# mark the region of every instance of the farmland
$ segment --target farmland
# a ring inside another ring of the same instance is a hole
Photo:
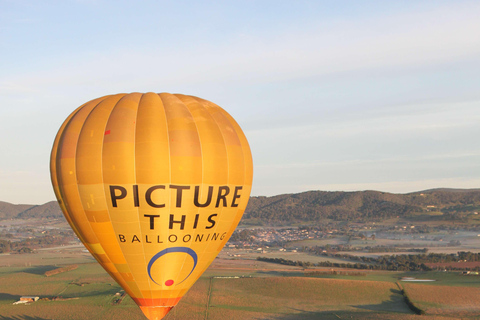
[[[422,215],[396,216],[374,221],[357,220],[348,222],[329,219],[295,225],[267,224],[263,222],[259,225],[243,224],[207,270],[180,302],[165,318],[166,320],[187,319],[209,320],[240,319],[288,320],[313,319],[386,319],[396,320],[419,319],[424,320],[479,319],[480,277],[476,273],[480,267],[480,224],[468,222],[479,214],[460,212],[457,220],[449,211],[442,214],[426,210]],[[134,303],[97,263],[74,236],[64,219],[34,217],[30,219],[16,219],[2,220],[0,226],[0,281],[0,319],[31,320],[54,319],[146,319]],[[13,305],[22,296],[39,296],[40,300],[33,303]],[[270,263],[268,259],[288,260],[291,264]]]
[[[425,273],[367,272],[361,275],[334,274],[322,273],[291,266],[284,266],[251,260],[235,260],[217,259],[181,301],[165,319],[169,320],[178,319],[270,319],[274,320],[317,319],[415,319],[419,317],[405,303],[401,288],[405,289],[412,301],[426,312],[420,319],[450,319],[474,319],[480,317],[480,310],[474,303],[480,299],[480,277],[462,276],[458,273],[429,272]],[[32,265],[14,265],[0,268],[0,319],[37,319],[145,319],[140,310],[128,296],[119,304],[113,303],[121,289],[96,262],[92,262],[88,255],[79,254],[74,260],[79,263],[76,269],[46,277],[44,273],[57,267],[44,263],[48,261],[63,261],[54,257],[66,254],[54,251],[28,255],[34,259]],[[438,280],[429,284],[421,283],[399,283],[399,279],[405,276]],[[40,301],[26,305],[12,305],[23,295],[40,296]],[[13,255],[0,257],[12,259]],[[65,258],[65,263],[73,260]]]

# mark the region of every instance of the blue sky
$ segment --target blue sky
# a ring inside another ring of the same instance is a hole
[[[99,96],[122,92],[168,92],[195,95],[219,104],[238,120],[250,143],[254,159],[254,180],[253,195],[272,195],[313,190],[376,190],[403,193],[438,187],[480,188],[480,3],[476,1],[112,1],[79,0],[75,1],[44,1],[0,0],[0,161],[0,201],[37,204],[53,200],[48,167],[50,150],[56,133],[64,119],[78,106]]]

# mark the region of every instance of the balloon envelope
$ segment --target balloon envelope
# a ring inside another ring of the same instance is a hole
[[[188,290],[216,257],[237,226],[247,205],[251,189],[253,166],[248,143],[241,129],[232,117],[220,107],[208,101],[192,96],[163,93],[132,93],[106,96],[86,103],[73,112],[62,125],[54,142],[51,158],[51,177],[55,193],[66,219],[89,251],[103,267],[129,294],[149,319],[162,319]]]

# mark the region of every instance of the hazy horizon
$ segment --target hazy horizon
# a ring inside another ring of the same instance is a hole
[[[251,195],[251,197],[271,197],[292,194],[297,194],[307,192],[313,192],[317,191],[322,192],[365,192],[369,191],[386,193],[397,194],[407,194],[437,190],[444,190],[475,191],[480,191],[480,188],[446,188],[441,187],[437,188],[431,189],[418,190],[407,192],[388,192],[380,190],[373,190],[369,189],[361,190],[352,190],[348,191],[342,190],[307,190],[299,192],[285,193],[278,194],[266,196],[262,195]],[[43,203],[14,203],[0,199],[0,203],[1,202],[9,203],[13,205],[28,205],[37,206],[46,204],[50,202],[57,202],[57,199],[49,200]]]

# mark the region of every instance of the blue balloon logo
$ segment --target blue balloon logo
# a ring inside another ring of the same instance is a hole
[[[192,269],[188,275],[181,281],[176,284],[180,284],[183,282],[189,277],[196,267],[198,258],[196,252],[190,248],[184,247],[172,247],[163,250],[154,255],[151,259],[149,263],[147,268],[148,274],[151,280],[158,285],[159,285],[152,277],[151,273],[151,269],[154,263],[161,257],[169,253],[185,253],[191,256],[194,262]],[[174,284],[174,280],[170,279],[165,282],[165,286],[170,286]]]

